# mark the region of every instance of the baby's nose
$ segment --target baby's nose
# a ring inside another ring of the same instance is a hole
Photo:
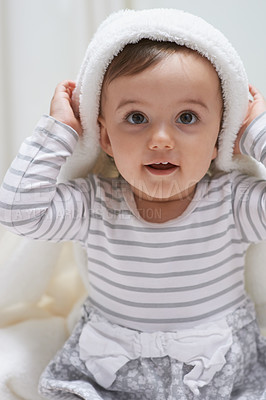
[[[174,140],[172,135],[170,131],[165,128],[161,128],[153,132],[150,139],[149,144],[149,148],[153,150],[160,149],[173,149],[174,147]]]

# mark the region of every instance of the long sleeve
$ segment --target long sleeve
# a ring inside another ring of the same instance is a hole
[[[242,153],[250,156],[254,158],[258,161],[264,164],[266,168],[266,111],[258,117],[248,126],[241,139],[240,144],[240,148]]]
[[[61,123],[50,117],[44,115],[39,122],[32,136],[24,141],[17,156],[7,172],[0,190],[0,222],[8,229],[17,234],[24,235],[32,238],[57,241],[64,240],[75,240],[82,241],[88,229],[90,202],[90,186],[87,180],[79,179],[63,184],[57,184],[57,179],[61,166],[72,153],[78,139],[77,133],[70,127]]]
[[[235,174],[234,179],[232,183],[234,196],[233,195],[234,210],[236,222],[243,239],[248,242],[257,242],[266,239],[266,182],[265,180],[247,176],[243,174]],[[266,112],[255,119],[248,127],[241,138],[240,145],[241,152],[252,157],[263,164],[266,168]]]

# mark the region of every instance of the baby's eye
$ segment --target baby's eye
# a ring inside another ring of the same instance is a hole
[[[184,112],[178,117],[177,122],[184,124],[192,124],[196,122],[197,122],[198,119],[196,115],[190,112]]]
[[[129,123],[134,124],[141,124],[146,123],[148,122],[146,117],[143,114],[139,113],[130,113],[132,114],[128,115],[126,119]]]

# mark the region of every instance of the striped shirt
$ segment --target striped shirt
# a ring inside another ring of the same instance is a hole
[[[141,218],[136,208],[134,198],[129,186],[122,178],[106,179],[93,175],[64,183],[57,183],[57,177],[61,166],[72,152],[78,139],[77,133],[69,127],[47,116],[43,116],[31,137],[25,140],[6,175],[0,191],[0,222],[15,233],[36,239],[56,241],[71,240],[80,242],[87,252],[88,264],[89,293],[91,304],[112,322],[134,329],[150,332],[161,330],[166,331],[187,328],[203,323],[219,319],[243,304],[246,298],[244,286],[244,256],[249,243],[266,239],[266,182],[237,172],[215,174],[212,178],[205,176],[197,186],[195,196],[181,217],[162,223],[150,223]],[[245,132],[241,144],[242,153],[251,155],[266,166],[266,112],[254,121]]]

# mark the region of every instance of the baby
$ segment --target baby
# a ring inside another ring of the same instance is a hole
[[[149,10],[142,12],[126,11],[110,18],[101,28],[108,40],[112,40],[112,23],[132,31],[137,28],[134,40],[125,39],[117,52],[112,49],[112,56],[103,71],[97,120],[102,151],[112,158],[118,172],[117,177],[107,178],[94,174],[57,184],[59,169],[73,152],[79,137],[81,142],[87,134],[87,111],[80,98],[80,117],[75,106],[75,95],[80,89],[73,81],[64,81],[58,85],[51,103],[50,116],[42,117],[32,137],[26,140],[6,175],[1,191],[1,222],[16,233],[36,239],[77,241],[86,249],[88,258],[89,296],[83,307],[82,316],[70,338],[45,370],[40,381],[40,393],[48,399],[181,399],[262,399],[266,394],[266,340],[259,335],[253,307],[244,290],[244,256],[249,244],[266,238],[265,182],[235,170],[226,172],[217,169],[216,159],[223,156],[228,133],[232,101],[227,91],[229,78],[209,48],[205,55],[197,47],[197,28],[190,46],[186,37],[166,40],[157,33],[155,21],[164,16],[165,24],[159,27],[170,33],[173,16],[177,25],[184,20],[199,22],[196,17],[173,10]],[[246,108],[244,101],[240,107],[247,113],[236,138],[233,131],[234,154],[250,155],[266,166],[266,102],[258,90],[250,85],[249,90],[253,99]],[[146,23],[156,37],[143,33],[136,41],[137,33]],[[208,24],[200,20],[200,29],[206,29],[208,39],[214,34]],[[233,75],[232,80],[237,79],[245,86],[245,78]],[[121,38],[127,36],[120,27]]]

